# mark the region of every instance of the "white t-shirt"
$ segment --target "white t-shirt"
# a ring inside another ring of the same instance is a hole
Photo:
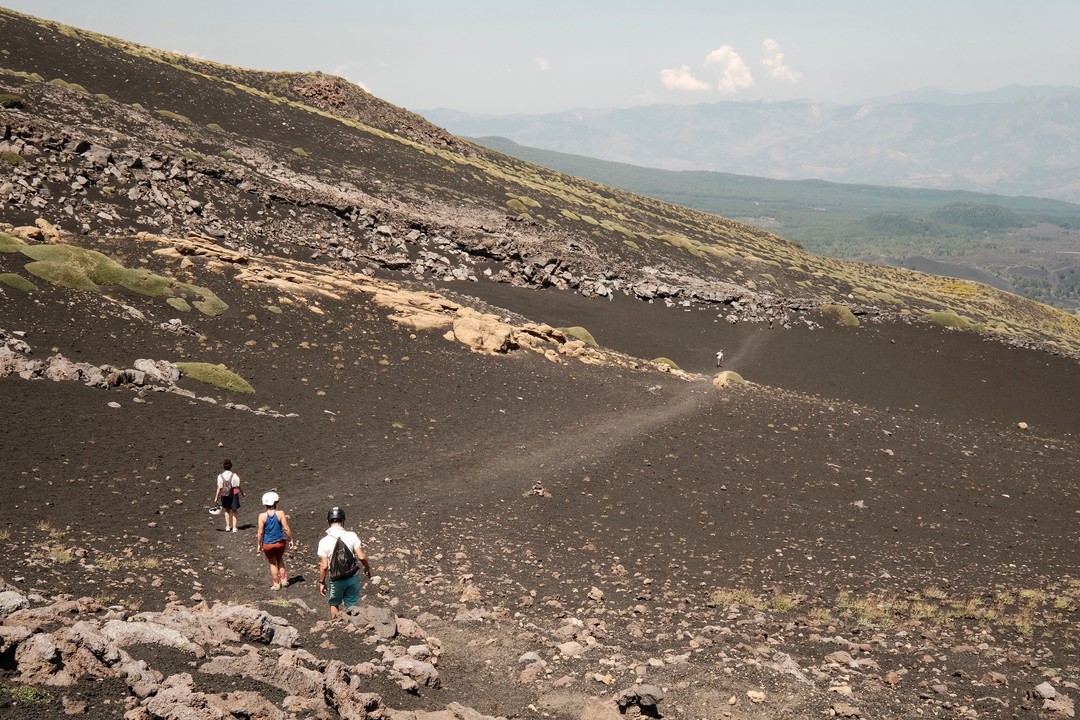
[[[346,530],[340,526],[331,526],[327,529],[325,537],[321,538],[318,545],[317,554],[320,557],[330,558],[332,554],[338,538],[340,538],[346,546],[355,553],[361,546],[361,541],[357,534]]]
[[[227,476],[230,479],[232,487],[237,489],[240,485],[240,477],[231,471],[225,471],[217,476],[217,488],[218,490],[222,489],[224,481]]]

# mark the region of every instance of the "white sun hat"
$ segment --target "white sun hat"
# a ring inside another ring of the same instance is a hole
[[[272,506],[278,502],[280,498],[276,492],[271,491],[266,493],[262,496],[262,504],[267,507]]]

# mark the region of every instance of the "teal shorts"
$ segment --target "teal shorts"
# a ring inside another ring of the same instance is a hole
[[[360,584],[359,571],[351,577],[336,581],[332,580],[328,583],[328,604],[331,606],[339,606],[343,604],[346,607],[353,607],[358,605],[360,597]]]

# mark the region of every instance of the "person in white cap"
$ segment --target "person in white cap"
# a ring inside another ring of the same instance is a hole
[[[257,536],[258,548],[265,556],[268,562],[273,583],[271,588],[275,591],[288,586],[289,582],[284,562],[285,551],[292,540],[291,532],[286,514],[276,508],[280,498],[276,492],[270,491],[263,495],[262,502],[266,509],[258,518],[258,529]]]

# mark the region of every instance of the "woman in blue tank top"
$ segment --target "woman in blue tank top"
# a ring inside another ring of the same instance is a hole
[[[271,588],[275,591],[288,586],[289,582],[284,562],[284,553],[292,539],[287,516],[276,508],[280,498],[276,492],[271,491],[264,494],[262,500],[266,510],[259,516],[257,538],[259,549],[267,558],[273,583]]]

